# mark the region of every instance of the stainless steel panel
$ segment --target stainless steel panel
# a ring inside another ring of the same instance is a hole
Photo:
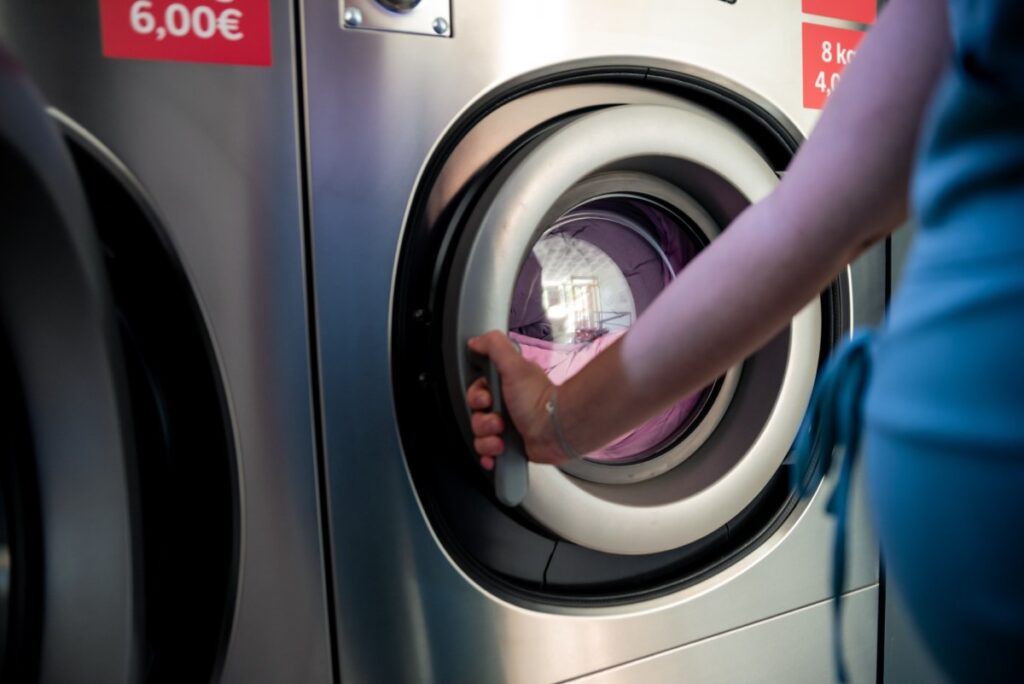
[[[902,279],[917,228],[914,223],[910,222],[902,227],[892,235],[891,246],[891,282],[893,290],[897,288]]]
[[[946,684],[951,681],[939,667],[933,656],[928,650],[917,628],[913,623],[898,587],[890,581],[886,583],[884,610],[883,672],[885,681],[899,684],[905,682],[927,682],[931,684]]]
[[[854,328],[879,325],[884,318],[887,299],[886,284],[886,246],[884,242],[876,245],[862,255],[847,268],[851,282],[850,299],[851,323]]]
[[[409,480],[396,431],[389,365],[389,304],[399,238],[411,194],[427,158],[447,128],[474,100],[498,86],[567,63],[585,64],[604,59],[622,63],[670,65],[732,84],[805,131],[816,115],[800,106],[800,2],[726,4],[715,0],[652,0],[627,6],[608,0],[590,0],[584,13],[574,4],[527,0],[456,0],[452,11],[458,27],[452,40],[432,40],[400,34],[340,30],[334,3],[303,2],[316,292],[323,380],[323,401],[342,678],[354,681],[552,681],[578,676],[714,635],[827,598],[833,522],[824,514],[823,491],[762,547],[724,573],[671,596],[631,606],[595,609],[544,607],[497,598],[472,582],[449,558],[429,528]],[[877,580],[877,554],[859,497],[851,523],[849,588],[865,587]]]
[[[236,611],[224,667],[224,681],[327,681],[330,676],[329,642],[313,445],[297,139],[294,28],[290,1],[272,0],[273,68],[110,60],[101,57],[97,2],[27,2],[0,1],[0,36],[18,56],[51,103],[111,148],[146,188],[197,291],[223,370],[238,451],[242,502],[240,575]]]
[[[824,684],[838,681],[832,646],[833,602],[826,601],[677,649],[576,680],[588,684],[608,684],[642,682],[646,684],[670,683],[732,684],[774,682],[786,682],[790,684]],[[850,682],[860,684],[875,681],[877,634],[872,628],[877,619],[879,596],[878,587],[871,587],[843,596],[843,658],[851,673]],[[898,679],[894,681],[933,681],[925,679]]]

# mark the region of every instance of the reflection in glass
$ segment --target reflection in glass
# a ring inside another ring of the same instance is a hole
[[[571,235],[564,231],[556,231],[549,234],[536,245],[531,256],[537,260],[541,271],[542,303],[545,315],[551,326],[551,340],[564,343],[591,341],[608,332],[628,329],[637,314],[629,285],[622,271],[608,254],[584,238]]]
[[[682,227],[674,215],[652,203],[634,196],[596,199],[568,212],[545,232],[523,264],[514,290],[509,322],[510,336],[519,343],[524,356],[542,366],[555,384],[561,384],[622,335],[702,247],[693,233]],[[587,457],[591,460],[618,463],[632,462],[646,458],[682,432],[697,417],[707,390],[682,400],[662,414]]]

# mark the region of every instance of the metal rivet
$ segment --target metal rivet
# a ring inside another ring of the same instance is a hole
[[[449,29],[449,24],[447,20],[442,17],[438,17],[433,21],[432,26],[433,30],[439,35],[443,35],[447,33]]]
[[[344,13],[343,17],[345,25],[352,27],[357,27],[361,25],[363,18],[361,10],[357,8],[347,8]]]

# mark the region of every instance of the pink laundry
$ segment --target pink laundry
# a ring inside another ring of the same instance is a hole
[[[624,330],[602,335],[590,343],[560,343],[538,339],[514,332],[509,333],[510,338],[520,345],[523,356],[543,368],[554,384],[560,385],[577,373],[604,349],[623,335]],[[603,448],[587,455],[588,459],[609,462],[625,460],[658,446],[670,437],[689,419],[697,407],[700,396],[699,392],[677,403],[664,412],[618,438]]]

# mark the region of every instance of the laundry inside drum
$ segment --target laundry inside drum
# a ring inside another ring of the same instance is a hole
[[[555,384],[561,384],[585,367],[597,354],[620,338],[707,242],[678,215],[643,197],[618,196],[594,199],[566,213],[544,232],[521,268],[514,290],[509,321],[510,337],[519,344],[525,357],[541,366]],[[632,463],[652,458],[677,441],[697,422],[712,390],[707,388],[678,402],[674,406],[586,457],[590,461],[612,464]]]

